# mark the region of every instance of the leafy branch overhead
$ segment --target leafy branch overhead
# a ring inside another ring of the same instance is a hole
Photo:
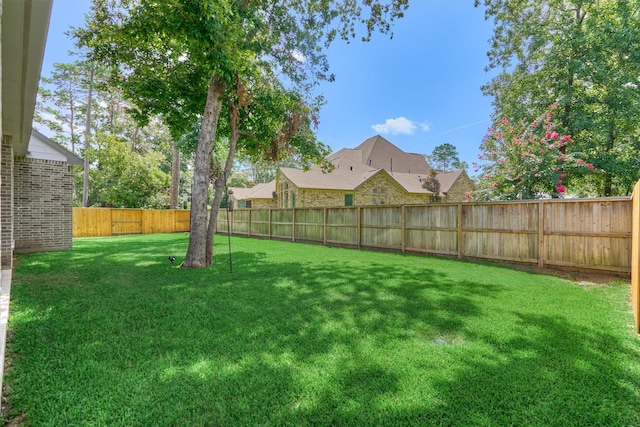
[[[313,134],[320,102],[312,96],[312,88],[321,80],[332,80],[327,59],[322,49],[338,37],[349,41],[362,29],[366,41],[376,32],[389,33],[392,20],[402,17],[409,0],[367,0],[363,2],[352,0],[288,0],[276,2],[269,0],[205,0],[201,1],[169,0],[160,2],[147,0],[95,0],[87,26],[75,33],[81,45],[87,47],[96,61],[107,63],[114,71],[111,80],[137,108],[137,118],[142,122],[151,115],[160,115],[169,127],[174,139],[178,140],[199,124],[200,128],[195,156],[192,198],[190,243],[185,260],[186,267],[208,266],[212,263],[213,234],[218,206],[236,151],[254,153],[254,157],[279,158],[285,152],[301,154],[307,162],[320,162],[327,152],[327,147],[319,143]],[[215,141],[224,136],[229,140],[228,157],[215,182],[215,196],[209,221],[207,220],[208,192]]]

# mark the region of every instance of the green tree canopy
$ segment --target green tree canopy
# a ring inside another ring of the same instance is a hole
[[[531,0],[504,1],[496,0],[476,1],[476,5],[485,4],[487,19],[493,19],[496,25],[489,52],[489,68],[500,71],[483,89],[484,93],[494,98],[494,121],[506,116],[511,121],[525,120],[529,122],[553,103],[559,104],[557,131],[561,134],[571,136],[574,143],[562,150],[577,152],[596,167],[577,182],[585,195],[608,195],[623,194],[629,191],[629,185],[640,177],[638,166],[624,159],[638,158],[637,142],[639,133],[640,95],[638,88],[640,72],[640,19],[637,0],[551,0],[542,2]]]
[[[168,125],[175,140],[190,131],[196,123],[201,122],[195,157],[190,241],[184,265],[188,267],[210,266],[215,216],[236,149],[261,152],[273,159],[282,148],[301,153],[310,160],[320,160],[327,151],[317,143],[310,126],[315,124],[316,102],[310,98],[310,89],[318,81],[332,79],[322,47],[337,37],[352,39],[362,24],[366,40],[374,31],[389,32],[391,21],[402,16],[409,0],[367,0],[362,2],[350,0],[290,0],[275,2],[268,0],[243,1],[235,0],[167,0],[160,2],[148,0],[95,0],[87,28],[76,31],[80,44],[89,48],[94,59],[108,63],[114,71],[112,82],[136,105],[136,117],[142,122],[152,114],[159,114]],[[229,156],[215,182],[216,192],[210,217],[207,221],[208,189],[212,173],[212,154],[221,116],[221,133],[229,137]],[[263,125],[257,131],[251,126],[259,116]]]
[[[449,171],[453,170],[466,169],[468,165],[459,159],[459,155],[456,147],[448,142],[435,147],[430,155],[425,156],[432,167],[444,171]]]

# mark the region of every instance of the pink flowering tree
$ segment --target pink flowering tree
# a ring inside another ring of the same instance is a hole
[[[573,142],[571,135],[561,135],[555,131],[554,118],[555,103],[549,110],[532,122],[511,122],[506,117],[490,128],[481,146],[482,153],[478,156],[480,162],[474,162],[475,171],[480,173],[478,189],[474,195],[479,199],[498,200],[545,198],[556,198],[565,196],[567,192],[567,181],[595,167],[591,164],[586,162],[576,153],[571,154],[567,149]]]

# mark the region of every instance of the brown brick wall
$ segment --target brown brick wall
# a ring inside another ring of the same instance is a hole
[[[14,235],[16,252],[50,251],[72,249],[72,204],[73,184],[71,166],[63,162],[58,161],[20,158],[15,158],[14,169]]]
[[[443,198],[443,202],[466,202],[472,200],[467,197],[467,193],[472,193],[475,189],[475,185],[466,173],[462,173],[458,179],[456,180],[447,193],[447,196]]]
[[[296,207],[300,208],[345,206],[345,194],[353,194],[354,206],[364,206],[382,204],[382,198],[385,204],[421,204],[429,202],[429,194],[408,194],[398,184],[394,182],[384,173],[379,173],[358,187],[354,191],[334,190],[299,189],[282,174],[277,184],[278,199],[277,208],[291,208],[292,193],[296,193]]]
[[[380,173],[360,185],[356,190],[355,198],[357,201],[354,205],[359,206],[382,204],[391,204],[395,205],[408,204],[419,204],[428,203],[430,198],[429,194],[414,194],[408,193],[401,187],[390,179],[386,174]]]
[[[0,149],[0,264],[2,269],[11,269],[13,252],[12,248],[13,240],[13,213],[12,209],[13,201],[13,161],[12,136],[3,136]]]
[[[274,209],[278,207],[277,204],[277,200],[275,199],[251,199],[251,208],[254,209]]]

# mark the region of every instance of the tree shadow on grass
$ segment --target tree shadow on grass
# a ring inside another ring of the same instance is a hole
[[[625,371],[623,359],[637,357],[638,349],[630,349],[617,337],[569,323],[566,319],[513,309],[503,314],[515,317],[511,332],[476,327],[492,314],[485,308],[489,302],[506,297],[506,285],[472,279],[484,271],[467,262],[458,265],[471,271],[469,280],[454,280],[446,271],[416,257],[393,256],[390,261],[374,255],[362,263],[354,250],[352,259],[331,258],[319,248],[303,247],[289,260],[267,252],[241,249],[233,253],[236,270],[229,275],[228,264],[218,261],[213,268],[204,270],[174,270],[166,264],[135,265],[177,243],[159,239],[150,247],[133,239],[123,255],[111,246],[102,250],[101,257],[75,259],[73,267],[79,281],[91,278],[88,284],[54,288],[42,295],[42,284],[34,280],[30,291],[19,295],[21,309],[12,350],[25,377],[11,379],[15,384],[14,406],[31,409],[30,423],[51,423],[53,414],[63,423],[190,425],[505,425],[564,425],[637,420],[638,372]],[[38,402],[46,402],[52,407],[46,412]],[[607,406],[621,401],[622,409]]]

